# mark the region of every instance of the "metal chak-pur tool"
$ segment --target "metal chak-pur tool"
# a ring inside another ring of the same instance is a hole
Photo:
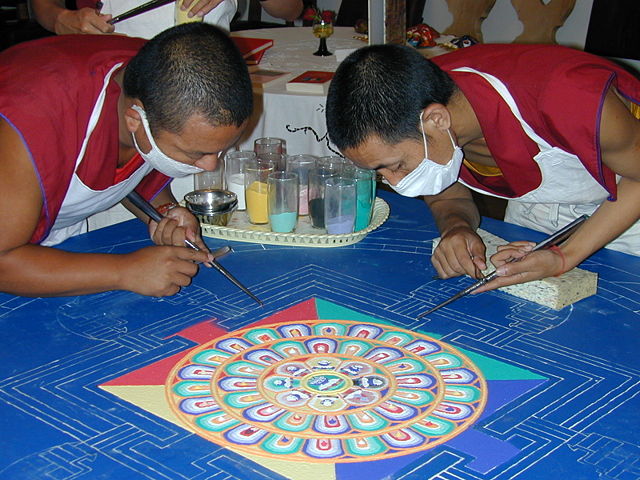
[[[535,245],[531,251],[536,251],[556,246],[563,242],[573,233],[575,229],[585,221],[589,217],[586,215],[582,215],[567,225],[544,240]],[[438,305],[418,315],[418,319],[427,315],[442,307],[447,305],[460,298],[469,294],[482,286],[498,277],[498,273],[494,270],[470,286],[454,295]]]
[[[216,261],[216,259],[232,251],[230,247],[226,246],[211,253],[213,257],[211,264],[216,269],[239,288],[259,304],[262,306],[263,302],[259,299],[247,288],[243,285],[225,268]],[[135,191],[134,191],[127,195],[127,197],[133,204],[158,223],[164,218],[151,204]],[[196,245],[187,239],[184,240],[186,246],[194,250],[198,251],[202,250]]]
[[[152,0],[114,17],[106,23],[112,24],[112,25],[124,20],[131,18],[138,15],[157,8],[167,4],[171,3],[176,0]]]

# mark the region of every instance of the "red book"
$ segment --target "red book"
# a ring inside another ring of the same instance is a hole
[[[311,93],[326,94],[330,82],[334,75],[334,72],[322,71],[307,71],[287,82],[286,87],[287,91],[298,92]]]
[[[266,50],[275,44],[272,39],[251,38],[245,37],[235,37],[231,37],[248,65],[255,65],[259,63]]]

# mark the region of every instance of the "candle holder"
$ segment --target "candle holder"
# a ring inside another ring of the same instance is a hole
[[[312,29],[314,36],[320,39],[319,47],[317,51],[312,55],[319,56],[329,56],[334,54],[328,50],[326,40],[329,37],[333,34],[334,30],[333,22],[327,21],[321,19],[313,22]]]

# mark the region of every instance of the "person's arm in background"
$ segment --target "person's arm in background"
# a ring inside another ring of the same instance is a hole
[[[64,0],[30,0],[30,10],[35,19],[43,28],[57,34],[91,34],[112,33],[114,30],[114,26],[107,23],[112,17],[110,15],[104,15],[99,13],[99,8],[82,8],[78,10],[70,10],[66,8]]]
[[[301,16],[303,8],[303,0],[262,0],[260,3],[265,12],[274,17],[283,19],[287,21],[294,21]]]

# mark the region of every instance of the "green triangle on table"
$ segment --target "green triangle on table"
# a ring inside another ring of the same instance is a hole
[[[470,359],[482,372],[487,380],[546,380],[547,378],[520,367],[491,358],[484,355],[455,346],[460,351]],[[319,298],[315,298],[317,314],[319,319],[361,321],[365,322],[395,326],[393,323],[376,318],[350,309]],[[426,335],[435,339],[439,339],[441,335],[435,333],[419,330],[419,333]]]
[[[350,309],[319,298],[315,298],[316,307],[318,318],[325,320],[342,320],[359,321],[380,324],[393,325],[391,322],[385,321]]]

